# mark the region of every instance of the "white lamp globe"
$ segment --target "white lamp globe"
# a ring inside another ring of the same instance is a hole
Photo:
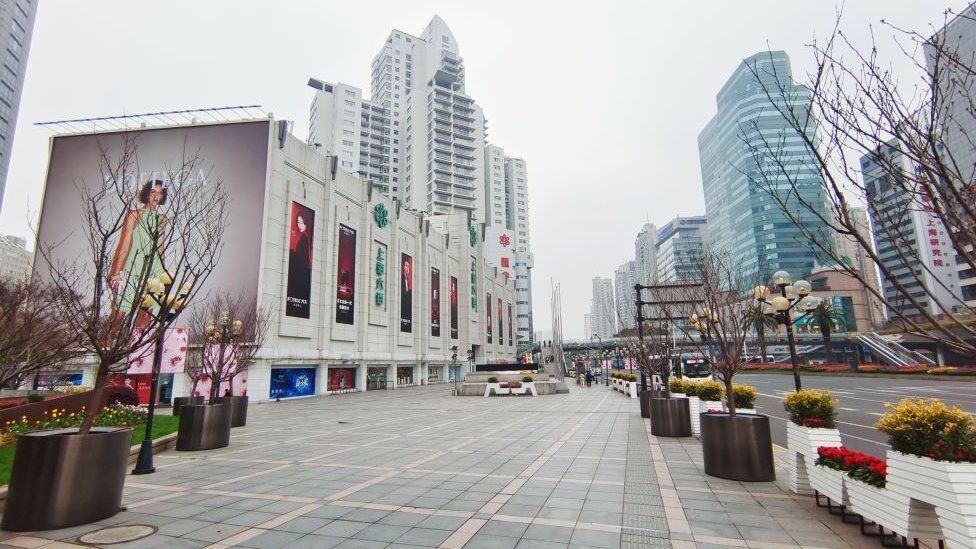
[[[805,296],[810,294],[812,290],[812,286],[811,283],[805,280],[799,280],[792,285],[800,296]]]
[[[787,285],[784,289],[785,297],[792,301],[796,300],[798,297],[798,291],[794,285]]]
[[[784,297],[780,296],[775,296],[771,301],[771,305],[774,310],[778,312],[786,311],[789,307],[790,303],[788,299]]]
[[[773,284],[781,286],[790,284],[792,281],[790,274],[787,272],[782,270],[774,273],[772,278]]]
[[[763,300],[768,298],[770,293],[770,289],[764,285],[757,285],[754,290],[754,297],[758,300]]]

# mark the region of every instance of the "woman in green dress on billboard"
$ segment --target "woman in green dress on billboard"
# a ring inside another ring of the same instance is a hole
[[[139,286],[144,285],[147,280],[160,277],[164,273],[163,258],[165,235],[168,220],[157,211],[159,206],[166,203],[167,191],[162,180],[151,180],[144,184],[137,197],[143,207],[126,212],[121,234],[115,250],[108,274],[107,279],[113,293],[113,309],[122,314],[130,313],[140,302],[140,295],[144,289]]]

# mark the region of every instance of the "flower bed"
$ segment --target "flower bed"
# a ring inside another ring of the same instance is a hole
[[[873,486],[881,488],[885,486],[887,471],[887,465],[885,461],[867,454],[851,450],[843,446],[837,447],[829,447],[823,446],[818,449],[818,458],[815,465],[846,472],[847,476]]]
[[[85,416],[85,411],[75,413],[63,408],[44,413],[44,419],[31,422],[25,414],[19,421],[8,421],[5,426],[0,427],[0,445],[9,444],[15,441],[18,435],[31,431],[55,429],[79,426]],[[138,406],[129,406],[115,405],[103,409],[94,417],[94,426],[133,426],[145,423],[147,415],[146,409]]]

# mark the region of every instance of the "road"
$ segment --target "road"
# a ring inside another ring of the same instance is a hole
[[[833,392],[839,402],[838,425],[844,444],[849,448],[882,457],[887,447],[887,436],[873,427],[884,412],[884,402],[896,403],[903,398],[911,397],[938,398],[950,405],[956,405],[971,413],[976,413],[976,383],[952,378],[927,380],[892,378],[868,378],[835,376],[807,375],[801,379],[804,388],[828,389]],[[781,404],[782,396],[793,391],[793,379],[791,375],[773,374],[741,374],[736,377],[736,382],[756,386],[758,394],[756,405],[759,412],[770,416],[773,442],[786,446],[786,427],[787,415]]]

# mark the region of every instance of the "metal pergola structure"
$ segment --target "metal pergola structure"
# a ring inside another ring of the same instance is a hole
[[[267,112],[259,105],[241,105],[194,109],[154,112],[126,115],[75,119],[35,123],[34,125],[46,128],[56,133],[85,133],[133,130],[150,127],[168,126],[203,123],[237,122],[241,121],[271,118],[271,113]]]

